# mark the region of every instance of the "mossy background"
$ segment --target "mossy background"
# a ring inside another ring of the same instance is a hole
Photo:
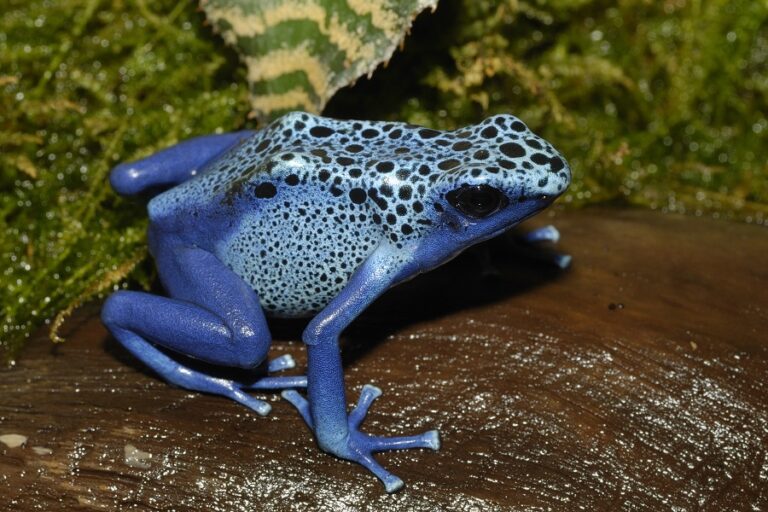
[[[420,15],[405,46],[385,68],[336,95],[324,112],[333,116],[401,120],[450,129],[498,112],[514,112],[567,156],[574,170],[574,184],[560,204],[568,208],[606,201],[763,224],[768,220],[768,2],[749,0],[623,0],[616,2],[592,0],[441,0],[437,12]],[[0,350],[12,358],[30,331],[62,310],[131,280],[148,287],[153,273],[144,255],[144,205],[115,197],[106,180],[109,169],[119,161],[133,159],[195,135],[251,126],[244,71],[236,56],[210,28],[193,4],[172,2],[73,0],[66,2],[5,0],[0,20],[0,208],[4,222],[0,236],[2,321]]]

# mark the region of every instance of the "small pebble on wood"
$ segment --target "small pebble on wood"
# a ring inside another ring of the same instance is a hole
[[[4,444],[9,448],[16,448],[21,446],[25,444],[27,440],[27,437],[19,434],[5,434],[0,436],[0,442]]]

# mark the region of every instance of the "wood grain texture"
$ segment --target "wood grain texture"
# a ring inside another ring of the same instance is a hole
[[[380,460],[407,482],[405,490],[387,497],[380,483],[358,466],[321,454],[291,406],[272,395],[273,413],[264,419],[227,400],[169,387],[137,363],[104,332],[92,307],[83,309],[70,324],[70,342],[54,348],[41,335],[30,344],[14,368],[0,371],[0,434],[27,435],[27,444],[14,449],[0,444],[0,510],[460,510],[768,510],[768,265],[768,237],[765,228],[637,211],[589,210],[554,217],[563,235],[561,249],[574,254],[574,267],[563,274],[511,249],[504,239],[390,292],[350,328],[344,339],[348,395],[354,401],[363,383],[372,382],[385,389],[365,424],[371,433],[410,433],[438,427],[444,445],[440,452],[416,451],[379,455]],[[277,323],[273,354],[292,353],[303,368],[304,350],[298,339],[301,323]],[[124,451],[127,443],[153,455],[147,469],[126,465]],[[489,274],[479,262],[486,249],[500,274]]]

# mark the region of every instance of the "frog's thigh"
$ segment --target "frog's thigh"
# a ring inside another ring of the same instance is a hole
[[[137,336],[143,340],[213,364],[246,368],[253,368],[265,360],[270,344],[270,335],[256,294],[243,280],[224,265],[212,254],[198,248],[176,247],[156,251],[157,266],[163,282],[171,297],[167,298],[140,292],[121,291],[110,296],[102,311],[102,320],[119,341]]]
[[[116,339],[135,356],[169,382],[187,389],[226,396],[250,408],[261,415],[266,415],[271,408],[267,403],[252,397],[243,391],[237,382],[213,377],[185,366],[146,340],[151,339],[159,345],[170,345],[169,341],[185,338],[195,342],[203,331],[223,341],[225,328],[210,329],[220,321],[212,315],[201,312],[191,305],[175,300],[139,292],[122,291],[111,295],[102,310],[102,320]]]

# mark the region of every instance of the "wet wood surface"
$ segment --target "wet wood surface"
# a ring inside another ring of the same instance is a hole
[[[397,495],[385,495],[381,484],[360,467],[320,453],[295,410],[277,396],[262,395],[274,406],[269,418],[259,417],[233,402],[168,386],[144,368],[109,337],[97,319],[97,306],[85,307],[68,323],[69,342],[53,348],[41,333],[30,344],[13,368],[0,370],[0,435],[23,434],[27,442],[13,448],[0,441],[0,510],[209,510],[213,511],[300,510],[446,510],[469,511],[516,510],[768,510],[768,232],[761,227],[627,210],[590,210],[557,215],[553,220],[563,233],[560,249],[575,256],[572,268],[564,272],[510,248],[508,239],[467,255],[386,295],[349,329],[343,340],[349,398],[355,400],[362,385],[371,381],[384,390],[364,426],[370,433],[403,434],[434,428],[441,430],[442,450],[386,453],[377,457],[407,483]],[[292,353],[302,369],[306,360],[299,339],[301,323],[276,323],[273,355]],[[498,272],[489,271],[486,254]]]

